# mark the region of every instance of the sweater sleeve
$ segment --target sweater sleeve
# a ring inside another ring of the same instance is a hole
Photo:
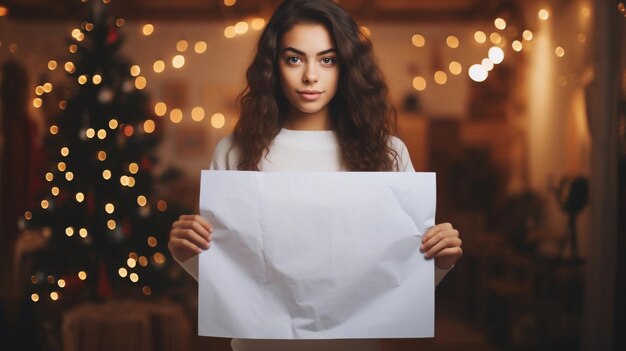
[[[233,147],[232,135],[230,135],[221,139],[216,146],[209,169],[214,170],[228,170],[237,168],[237,156],[236,151]],[[189,274],[198,282],[199,270],[199,255],[195,255],[184,261],[177,261],[184,269]]]
[[[391,142],[393,149],[397,152],[398,156],[398,171],[405,172],[416,172],[413,166],[406,146],[400,139],[396,137],[392,137]],[[435,266],[435,287],[442,281],[445,276],[453,267],[447,270],[439,268]]]

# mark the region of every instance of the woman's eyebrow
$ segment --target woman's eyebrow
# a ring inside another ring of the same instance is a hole
[[[306,54],[302,51],[296,49],[292,47],[288,47],[284,49],[283,48],[283,53],[289,51],[301,56],[306,56]],[[330,48],[330,49],[325,50],[318,53],[317,52],[317,56],[321,56],[325,55],[329,53],[335,53],[338,51],[334,48]]]

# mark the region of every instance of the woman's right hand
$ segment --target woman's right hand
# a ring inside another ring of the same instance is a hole
[[[210,248],[213,228],[206,220],[199,215],[182,215],[172,225],[168,247],[173,256],[177,261],[182,262]]]

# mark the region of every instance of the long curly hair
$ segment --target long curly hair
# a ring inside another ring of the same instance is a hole
[[[279,132],[286,118],[289,103],[281,91],[278,63],[280,42],[284,34],[297,24],[308,23],[322,24],[328,30],[336,45],[340,74],[337,92],[329,105],[331,125],[337,136],[341,152],[342,163],[349,171],[392,171],[398,169],[398,154],[392,147],[390,139],[396,124],[396,112],[387,98],[388,90],[375,58],[369,38],[363,34],[355,21],[332,0],[285,0],[278,7],[264,29],[258,41],[256,54],[246,73],[247,85],[238,100],[241,111],[240,118],[234,130],[234,140],[240,156],[238,170],[257,170],[261,157],[268,152],[270,143]]]

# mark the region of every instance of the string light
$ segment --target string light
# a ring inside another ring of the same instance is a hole
[[[559,46],[557,46],[555,50],[555,55],[560,58],[561,58],[565,55],[565,51],[563,47]]]
[[[449,71],[454,75],[460,75],[462,71],[462,66],[459,62],[455,61],[451,61],[449,65]]]
[[[54,178],[54,177],[53,173],[49,172],[47,172],[45,176],[45,179],[49,182],[51,182]]]
[[[112,214],[114,212],[115,208],[113,204],[111,203],[107,203],[105,206],[105,210],[108,214]]]
[[[155,131],[156,125],[154,121],[150,119],[149,119],[145,121],[143,125],[144,132],[148,134],[152,133]]]
[[[483,68],[487,71],[491,71],[494,67],[494,63],[488,58],[486,58],[482,60],[481,64]]]
[[[93,84],[96,85],[100,84],[102,81],[102,76],[98,74],[97,74],[93,76],[92,79]]]
[[[110,179],[112,175],[110,170],[106,169],[102,172],[103,179],[108,180]]]
[[[533,39],[533,35],[532,31],[528,30],[524,30],[522,35],[525,41],[531,41]]]
[[[153,65],[153,69],[155,73],[161,73],[164,71],[165,67],[165,62],[162,60],[156,60]]]
[[[194,50],[197,54],[201,54],[205,52],[207,49],[207,43],[204,41],[197,41],[194,46]]]
[[[236,0],[224,0],[224,2],[225,6],[229,6],[230,7],[235,5],[236,4]]]
[[[538,12],[538,17],[539,19],[544,21],[550,18],[550,12],[546,9],[540,9]]]
[[[55,135],[57,134],[59,130],[58,128],[59,127],[55,125],[51,125],[49,129],[50,133],[50,134]]]
[[[182,53],[186,51],[187,51],[188,47],[188,42],[185,40],[179,40],[176,45],[176,47],[177,51]]]
[[[59,188],[55,186],[51,188],[51,194],[56,197],[57,196],[58,196],[60,192]]]
[[[159,200],[157,203],[157,207],[159,211],[163,212],[167,210],[167,202],[163,200]]]
[[[243,34],[247,33],[249,27],[247,23],[243,21],[242,21],[235,23],[235,33],[239,35],[243,35]]]
[[[519,40],[514,40],[511,45],[513,50],[517,52],[519,52],[523,49],[523,45],[522,44]]]
[[[156,115],[161,117],[165,115],[167,111],[167,105],[163,102],[159,102],[155,104],[154,110]]]
[[[137,198],[137,202],[139,206],[144,207],[147,203],[147,198],[143,195],[139,195]]]
[[[146,256],[142,256],[141,257],[140,256],[138,260],[139,264],[143,267],[146,267],[148,264],[148,260]]]
[[[24,214],[24,218],[27,220],[33,219],[32,218],[32,212],[28,211],[27,210]]]
[[[182,110],[175,108],[170,111],[170,120],[174,123],[179,123],[182,121],[183,115]]]
[[[447,46],[451,48],[458,48],[459,44],[459,41],[457,37],[452,35],[447,37],[446,42]]]
[[[412,36],[412,44],[416,47],[420,48],[424,46],[425,46],[426,41],[424,36],[419,34],[416,34]]]
[[[146,77],[140,76],[135,79],[135,85],[136,89],[141,90],[142,90],[146,87],[147,83]]]
[[[223,114],[219,113],[215,113],[211,118],[211,124],[214,128],[218,129],[222,128],[225,124],[225,118]]]
[[[51,300],[56,301],[58,300],[60,296],[58,292],[54,291],[50,293],[50,296]]]
[[[494,25],[497,29],[502,30],[504,30],[505,29],[507,25],[505,20],[501,18],[496,18],[494,21]]]
[[[128,272],[126,268],[124,267],[122,267],[118,269],[118,273],[120,277],[125,278],[127,276]]]
[[[257,30],[257,31],[263,29],[263,26],[264,28],[266,22],[265,19],[259,17],[257,18],[256,18],[251,21],[251,25],[252,29]]]
[[[447,81],[447,74],[443,71],[436,71],[434,75],[434,79],[437,84],[442,85],[446,83]]]
[[[152,34],[153,34],[154,30],[154,26],[151,24],[146,24],[142,27],[142,31],[143,35],[148,36]]]
[[[195,107],[192,109],[191,116],[193,121],[199,122],[203,120],[205,116],[205,110],[201,107]]]
[[[77,276],[78,276],[79,279],[83,281],[87,279],[87,273],[84,271],[80,271]]]
[[[97,136],[100,140],[104,140],[106,138],[107,134],[106,130],[104,129],[100,129],[99,131],[98,129]]]
[[[136,174],[137,173],[139,168],[137,163],[134,163],[134,162],[130,164],[128,168],[130,173],[132,174]]]
[[[74,177],[73,172],[69,171],[66,174],[65,172],[65,177],[67,181],[72,181]]]
[[[109,128],[113,130],[117,128],[118,126],[119,125],[117,120],[115,119],[111,119],[109,122]]]
[[[153,248],[157,246],[157,240],[154,236],[150,236],[147,240],[148,246]]]
[[[69,237],[73,236],[74,235],[74,231],[73,227],[67,227],[65,230],[65,234]]]
[[[476,82],[481,82],[485,80],[488,76],[488,72],[482,65],[478,64],[475,64],[469,67],[468,73],[471,79]]]
[[[31,293],[31,300],[34,302],[38,302],[39,300],[39,295],[37,293],[33,293],[32,295]]]
[[[477,43],[485,43],[487,38],[485,33],[482,31],[476,31],[474,34],[474,38]]]
[[[83,193],[82,192],[78,192],[75,196],[77,202],[79,202],[79,203],[84,201],[85,197]]]
[[[177,55],[173,57],[172,62],[172,66],[177,69],[178,69],[182,68],[185,64],[185,57],[182,55]]]
[[[65,171],[67,166],[66,166],[65,162],[59,162],[57,165],[57,169],[62,172],[64,172]]]
[[[44,94],[44,90],[42,86],[37,86],[35,89],[35,94],[39,96],[43,95]]]
[[[82,238],[86,238],[88,234],[88,232],[86,228],[82,228],[79,230],[79,234]]]
[[[138,274],[134,273],[131,273],[129,277],[132,282],[134,283],[138,282],[139,278]]]
[[[113,220],[111,219],[107,221],[107,226],[110,230],[114,230],[116,227],[116,222]]]
[[[60,151],[61,155],[65,157],[67,157],[69,154],[69,148],[65,147],[62,147]]]
[[[136,65],[132,65],[134,66],[131,66],[130,71],[131,76],[136,77],[140,74],[141,71],[140,66]]]
[[[137,262],[136,259],[132,258],[128,258],[127,261],[127,266],[130,268],[135,268]]]
[[[502,38],[500,34],[496,32],[494,32],[490,34],[490,41],[494,44],[500,44],[502,40]]]
[[[61,288],[64,288],[66,285],[66,283],[64,279],[60,279],[57,281],[57,285]]]
[[[237,35],[236,34],[235,26],[227,26],[224,31],[224,36],[229,39],[232,38],[233,38]]]
[[[488,56],[491,62],[495,63],[493,64],[498,64],[502,62],[504,58],[504,52],[501,48],[497,47],[491,47],[488,52]]]

